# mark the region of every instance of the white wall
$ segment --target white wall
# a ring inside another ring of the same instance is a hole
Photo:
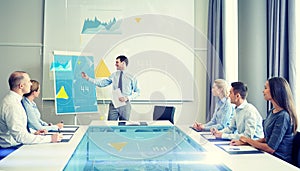
[[[10,73],[16,70],[23,70],[28,72],[32,79],[36,79],[42,82],[42,63],[43,59],[41,50],[43,45],[43,11],[44,1],[38,0],[29,0],[25,1],[15,0],[10,0],[8,1],[0,1],[0,20],[2,28],[0,34],[0,50],[2,57],[1,59],[5,58],[0,64],[0,85],[2,89],[0,93],[0,97],[3,98],[8,91],[8,83],[7,81]],[[173,105],[176,107],[175,116],[175,124],[191,124],[196,120],[203,122],[205,119],[205,99],[206,71],[203,66],[206,58],[206,49],[196,49],[195,66],[195,82],[186,84],[194,84],[195,90],[194,101],[190,102],[175,103],[147,104],[133,104],[131,119],[136,120],[152,120],[153,106],[156,105]],[[42,114],[42,119],[54,123],[64,120],[66,124],[74,124],[74,115],[55,116],[54,101],[42,101],[41,98],[36,100]],[[195,1],[195,7],[197,12],[195,15],[195,23],[198,36],[205,37],[207,26],[207,10],[208,0]],[[107,119],[108,104],[99,104],[99,113],[95,114],[83,114],[77,115],[77,124],[89,124],[92,119]]]
[[[42,56],[40,51],[43,43],[43,1],[39,0],[26,0],[28,1],[12,0],[6,1],[2,0],[0,3],[0,20],[1,24],[0,41],[1,62],[0,65],[0,85],[2,88],[0,92],[0,99],[8,92],[8,77],[11,72],[15,70],[24,70],[30,73],[32,79],[42,80]],[[260,0],[238,0],[239,16],[239,54],[239,80],[246,82],[250,90],[248,100],[255,105],[264,116],[266,111],[266,106],[262,96],[262,91],[266,76],[266,38],[265,3]],[[201,48],[197,48],[200,43],[197,38],[201,35],[196,35],[195,79],[194,83],[195,89],[195,97],[194,101],[175,104],[160,104],[163,105],[173,105],[176,107],[175,118],[175,124],[181,124],[186,123],[191,124],[196,120],[203,123],[205,119],[206,71],[203,67],[206,61],[206,49]],[[58,122],[63,119],[67,125],[74,123],[74,115],[66,116],[55,116],[54,101],[43,101],[38,98],[37,103],[41,110],[42,118],[53,123]],[[208,0],[195,0],[195,26],[198,34],[204,34],[200,37],[206,37],[207,29],[207,22]],[[133,108],[132,119],[151,120],[154,104],[133,104]],[[99,113],[95,114],[79,115],[77,117],[79,124],[87,124],[93,119],[106,119],[108,109],[107,104],[99,104]]]

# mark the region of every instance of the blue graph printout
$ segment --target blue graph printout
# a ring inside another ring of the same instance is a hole
[[[50,68],[54,72],[55,82],[55,100],[56,114],[66,114],[89,113],[93,113],[98,111],[97,106],[96,91],[96,87],[81,77],[81,72],[84,71],[92,78],[94,77],[94,62],[92,56],[60,55],[54,55],[54,60]]]

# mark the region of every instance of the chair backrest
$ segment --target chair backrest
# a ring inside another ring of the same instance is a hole
[[[174,119],[175,107],[173,106],[154,106],[153,119],[154,120],[169,120],[173,125],[174,123]]]
[[[292,164],[299,168],[300,168],[300,132],[297,132],[295,136],[294,137],[293,143],[292,154]]]

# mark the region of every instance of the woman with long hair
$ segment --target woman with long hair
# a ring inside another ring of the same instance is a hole
[[[292,153],[293,137],[297,130],[297,117],[294,100],[292,94],[289,84],[284,78],[280,77],[272,77],[266,81],[264,91],[263,90],[264,99],[271,102],[273,107],[272,109],[268,111],[267,116],[264,122],[264,133],[265,137],[259,140],[255,140],[245,137],[241,137],[239,141],[249,144],[254,147],[271,154],[287,162],[292,163]],[[239,143],[232,141],[231,144],[234,145]]]

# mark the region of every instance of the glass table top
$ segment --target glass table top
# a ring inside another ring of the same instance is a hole
[[[119,170],[129,171],[154,170],[161,170],[165,171],[170,170],[209,170],[213,171],[226,170],[230,170],[225,164],[215,162],[211,156],[204,148],[175,126],[90,126],[77,147],[64,170]]]

